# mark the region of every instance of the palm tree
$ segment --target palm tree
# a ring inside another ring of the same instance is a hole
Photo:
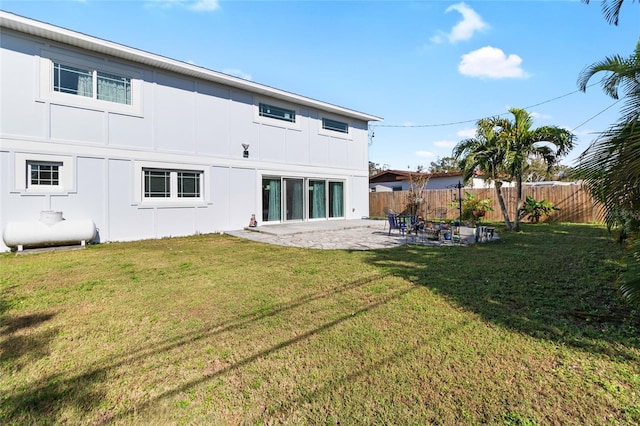
[[[458,143],[453,151],[453,155],[463,172],[463,178],[465,182],[472,178],[476,171],[481,171],[483,178],[494,185],[501,210],[507,229],[511,230],[512,226],[501,189],[502,189],[503,181],[507,176],[504,167],[504,162],[506,154],[506,147],[500,140],[494,123],[500,119],[498,117],[481,119],[477,123],[476,137],[463,140]]]
[[[520,231],[520,210],[522,206],[523,194],[523,178],[526,174],[530,163],[535,157],[540,158],[546,163],[549,168],[553,166],[573,148],[575,136],[568,130],[555,126],[545,126],[532,129],[533,121],[531,114],[524,109],[512,108],[508,111],[513,115],[513,121],[500,118],[493,123],[498,132],[499,138],[505,147],[506,154],[504,167],[509,175],[516,181],[516,203],[513,230]]]
[[[476,137],[461,141],[454,149],[454,155],[461,164],[466,181],[475,169],[480,170],[494,183],[507,229],[519,231],[520,213],[523,197],[523,179],[532,161],[542,159],[549,169],[573,148],[574,135],[567,130],[554,126],[548,126],[532,129],[533,119],[526,110],[513,108],[508,111],[513,115],[514,120],[498,117],[482,119],[477,122]],[[516,181],[516,201],[514,223],[510,221],[501,191],[502,184],[506,181]]]
[[[576,175],[582,179],[586,188],[603,206],[605,213],[605,220],[609,228],[616,228],[620,230],[621,240],[627,240],[633,257],[632,264],[634,268],[640,268],[640,38],[634,51],[628,59],[617,55],[609,57],[584,69],[579,76],[578,83],[581,90],[585,91],[589,80],[596,74],[602,72],[608,73],[602,80],[603,91],[614,99],[624,99],[625,102],[621,110],[622,116],[619,121],[597,137],[591,145],[579,158],[579,164],[576,168]],[[624,294],[631,300],[640,301],[640,279],[636,278],[627,282],[622,289]]]
[[[609,23],[617,26],[619,19],[619,14],[624,0],[602,0],[601,2],[602,8],[605,18]],[[589,4],[589,0],[582,0],[585,4]]]

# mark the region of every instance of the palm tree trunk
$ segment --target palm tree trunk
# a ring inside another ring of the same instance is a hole
[[[520,210],[522,206],[522,194],[523,190],[522,181],[522,175],[516,177],[516,209],[514,221],[514,228],[513,226],[514,231],[519,232],[520,230]]]
[[[501,189],[502,185],[502,182],[495,182],[495,187],[498,200],[500,207],[505,223],[507,230],[512,230],[513,225],[510,220],[504,199],[502,193]]]

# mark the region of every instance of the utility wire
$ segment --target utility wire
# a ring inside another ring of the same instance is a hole
[[[442,127],[470,123],[475,123],[481,119],[471,119],[462,121],[442,123],[430,124],[408,125],[378,124],[368,125],[371,130],[377,127],[396,128],[415,128],[438,127]],[[576,90],[529,106],[524,107],[524,109],[528,109],[558,100],[582,91],[580,90]],[[577,128],[585,124],[616,104],[617,102],[603,110],[583,123],[576,127]],[[491,115],[494,116],[502,116],[510,114],[506,113]],[[597,82],[585,87],[588,88],[601,83]]]
[[[571,132],[573,133],[574,131],[603,113],[614,106],[621,101],[621,99],[617,99],[614,103],[607,107],[588,119],[572,129]]]

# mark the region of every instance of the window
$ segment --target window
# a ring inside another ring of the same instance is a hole
[[[54,91],[73,94],[81,96],[92,97],[93,89],[93,77],[90,71],[58,63],[54,63]]]
[[[76,191],[76,159],[72,156],[28,153],[20,152],[14,154],[14,163],[13,184],[11,188],[11,192],[35,194],[68,194]]]
[[[145,168],[143,171],[143,198],[159,198],[172,199],[181,198],[202,199],[202,177],[203,171],[188,171]]]
[[[126,77],[101,72],[97,72],[97,99],[130,105],[131,103],[131,79]]]
[[[167,198],[171,196],[170,183],[170,179],[171,173],[167,171],[148,169],[144,171],[144,196],[148,198]]]
[[[288,109],[274,106],[267,104],[259,103],[259,114],[260,116],[272,118],[289,122],[294,123],[296,122],[296,111]]]
[[[28,188],[36,186],[60,186],[60,169],[63,163],[55,162],[50,163],[42,162],[27,162],[27,171],[28,177],[27,186]]]
[[[149,161],[134,161],[133,165],[134,179],[135,184],[133,188],[133,205],[138,205],[140,208],[199,206],[211,203],[211,192],[207,186],[211,179],[211,171],[210,167],[200,164],[173,163]]]
[[[349,128],[348,123],[338,121],[326,118],[322,118],[322,129],[343,133],[349,133]]]
[[[178,173],[178,197],[185,198],[200,198],[200,180],[201,172],[190,172],[182,171]]]
[[[131,105],[131,78],[90,69],[84,69],[56,62],[54,62],[53,73],[54,71],[53,86],[54,91],[122,104]]]

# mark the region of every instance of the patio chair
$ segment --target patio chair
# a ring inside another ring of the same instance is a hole
[[[395,229],[397,229],[401,235],[405,235],[406,228],[406,224],[404,221],[400,221],[397,216],[393,214],[390,214],[386,217],[388,217],[389,229],[389,235],[391,235],[391,231]]]
[[[396,212],[394,210],[388,207],[384,207],[383,209],[384,215],[388,217],[389,215],[394,214],[395,216]],[[387,222],[385,222],[384,225],[383,230],[387,229],[386,228]]]

